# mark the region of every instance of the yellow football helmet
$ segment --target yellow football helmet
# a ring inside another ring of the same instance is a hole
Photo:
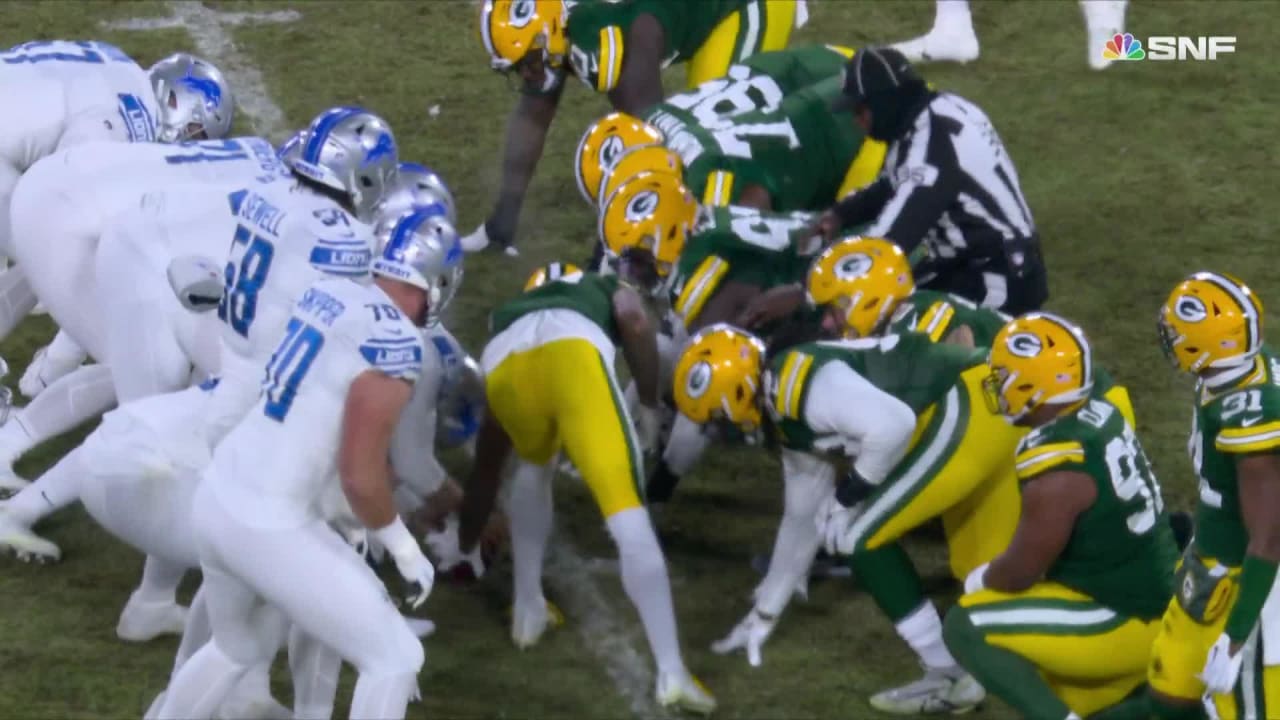
[[[485,0],[481,8],[480,25],[481,38],[490,56],[493,69],[503,72],[513,69],[531,52],[540,52],[544,65],[553,68],[561,66],[569,48],[566,30],[568,12],[564,0]]]
[[[748,433],[761,426],[761,410],[757,399],[761,382],[765,350],[764,343],[756,337],[724,323],[707,326],[692,337],[677,361],[673,379],[673,395],[677,409],[696,423],[703,424],[715,420],[729,421]]]
[[[1075,324],[1059,316],[1046,312],[1034,312],[1016,318],[1005,325],[994,338],[988,360],[992,372],[983,384],[989,408],[1015,422],[1044,405],[1071,404],[1087,398],[1092,389],[1094,378],[1091,348],[1082,330]]]
[[[524,287],[525,293],[549,283],[582,271],[579,267],[571,263],[552,262],[538,268],[529,276]]]
[[[898,246],[886,239],[855,237],[844,239],[830,246],[815,259],[808,274],[806,288],[810,302],[822,306],[833,305],[844,312],[844,336],[849,337],[865,337],[873,335],[899,304],[914,292],[914,281],[908,259]]]
[[[644,172],[622,183],[605,201],[599,214],[598,231],[609,255],[620,258],[627,250],[642,249],[652,253],[659,276],[666,277],[678,259],[698,214],[698,205],[690,192],[677,176],[667,173]]]
[[[683,166],[680,157],[673,151],[660,144],[640,146],[626,150],[604,173],[595,198],[608,198],[624,182],[642,172],[661,172],[671,174],[678,178],[682,178]]]
[[[1175,287],[1161,309],[1157,321],[1163,351],[1177,367],[1187,372],[1196,373],[1209,368],[1236,367],[1252,361],[1262,346],[1263,307],[1260,300],[1248,286],[1232,276],[1207,271],[1194,273]]]
[[[574,163],[575,175],[580,192],[590,205],[595,206],[604,196],[597,196],[603,176],[626,151],[634,148],[660,144],[663,140],[663,134],[652,126],[633,116],[619,112],[612,112],[590,126],[577,147]]]

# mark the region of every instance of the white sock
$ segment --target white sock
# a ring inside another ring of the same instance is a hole
[[[640,615],[650,647],[661,673],[683,673],[685,668],[680,652],[672,595],[665,560],[655,534],[647,511],[643,508],[632,508],[615,514],[606,520],[619,551],[622,580],[625,591]]]
[[[896,624],[895,629],[929,669],[943,669],[956,667],[957,663],[946,647],[942,635],[942,621],[932,602],[926,601],[918,609]]]
[[[0,338],[7,337],[13,330],[31,311],[37,305],[37,298],[29,282],[21,270],[0,273]]]
[[[50,385],[19,412],[12,422],[0,427],[0,459],[4,459],[3,452],[9,450],[11,444],[6,434],[11,425],[21,425],[23,433],[15,458],[41,442],[64,433],[112,408],[115,404],[115,392],[109,367],[95,364],[78,368]]]
[[[87,357],[87,353],[64,331],[59,330],[52,342],[45,349],[45,358],[47,362],[62,366],[74,366],[83,363]]]
[[[143,575],[140,583],[134,594],[138,601],[152,604],[176,602],[176,591],[184,576],[187,568],[181,565],[153,556],[148,556],[144,565]]]
[[[966,29],[972,33],[972,20],[968,0],[936,0],[934,30],[945,27],[961,29]]]
[[[362,673],[358,678],[354,691],[350,714],[351,720],[403,720],[409,701],[419,699],[419,693],[416,674],[408,674],[372,677]]]
[[[680,413],[676,413],[664,450],[663,459],[671,471],[678,476],[683,476],[691,470],[711,443],[702,427]]]
[[[524,607],[544,600],[542,585],[542,573],[545,553],[552,525],[553,509],[551,478],[546,467],[519,460],[509,482],[510,494],[506,504],[511,536],[515,598],[516,605]]]
[[[327,720],[332,716],[342,658],[321,642],[294,626],[290,631],[288,657],[294,691],[294,720]]]
[[[176,675],[184,663],[202,647],[212,639],[212,630],[203,587],[197,590],[190,605],[180,643],[176,653],[172,675]]]
[[[23,408],[11,417],[4,425],[0,426],[0,462],[10,466],[28,450],[36,444],[33,440],[32,435],[23,419],[27,408]]]
[[[241,677],[250,668],[235,662],[221,651],[215,642],[210,641],[189,659],[175,675],[166,691],[165,701],[157,714],[158,720],[188,720],[192,718],[211,718]]]
[[[67,455],[27,487],[23,489],[7,502],[6,506],[12,516],[29,528],[35,525],[40,519],[77,501],[80,496],[82,479],[89,470],[85,465],[81,449],[77,448]],[[9,429],[11,425],[4,425],[0,433]]]

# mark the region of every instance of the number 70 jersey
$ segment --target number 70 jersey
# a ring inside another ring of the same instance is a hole
[[[1161,490],[1138,439],[1120,411],[1096,391],[1079,409],[1031,432],[1019,444],[1014,466],[1019,480],[1024,485],[1045,474],[1061,471],[1079,472],[1094,482],[1097,500],[1077,517],[1069,542],[1046,574],[1046,579],[1066,585],[1123,614],[1145,618],[1160,617],[1173,591],[1172,574],[1177,552],[1163,509]]]
[[[413,384],[423,372],[425,337],[377,285],[334,277],[320,279],[301,292],[265,366],[259,399],[216,448],[213,467],[224,492],[245,492],[247,509],[260,524],[283,526],[315,519],[316,501],[336,478],[336,462],[347,395],[353,381],[366,371],[377,371]]]

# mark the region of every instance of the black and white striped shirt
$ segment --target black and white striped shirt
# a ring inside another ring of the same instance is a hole
[[[903,136],[890,144],[881,175],[874,183],[839,203],[835,210],[846,226],[872,223],[863,235],[890,239],[909,253],[925,243],[932,266],[944,266],[953,261],[970,265],[989,259],[1003,267],[1020,264],[1019,256],[1037,243],[1037,229],[1020,187],[1017,172],[988,116],[970,101],[948,92],[933,95]]]

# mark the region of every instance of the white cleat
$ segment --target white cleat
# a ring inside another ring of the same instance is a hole
[[[886,713],[901,715],[940,714],[962,714],[974,710],[986,697],[985,689],[970,674],[958,667],[942,669],[927,668],[924,677],[908,684],[882,692],[870,697],[871,707]]]
[[[139,600],[136,590],[130,597],[119,619],[116,630],[118,638],[127,642],[147,642],[161,635],[180,635],[184,629],[188,608],[171,601],[153,603]]]
[[[563,615],[557,607],[544,599],[541,607],[527,608],[523,609],[518,606],[513,606],[512,613],[511,638],[516,647],[522,650],[530,648],[538,642],[545,633],[548,628],[554,628],[563,625],[564,621]]]
[[[24,524],[15,519],[4,503],[0,502],[0,550],[11,552],[21,561],[43,564],[60,560],[61,552],[57,545],[36,535]]]
[[[717,704],[714,697],[701,682],[686,670],[678,673],[659,673],[657,680],[655,694],[656,701],[664,708],[674,708],[701,715],[708,715],[714,711]]]
[[[20,477],[14,472],[11,464],[0,464],[0,499],[8,498],[19,493],[30,484],[30,481]]]
[[[46,346],[37,351],[19,381],[19,390],[25,397],[32,399],[57,380],[79,368],[84,363],[78,358],[71,362],[58,362],[51,360],[48,356]]]
[[[241,720],[245,718],[253,718],[257,720],[293,720],[293,714],[292,709],[281,704],[273,697],[259,697],[238,696],[233,694],[223,702],[214,715],[215,720]]]
[[[485,226],[483,222],[475,231],[461,238],[460,243],[464,251],[468,253],[473,253],[481,251],[487,248],[490,243]]]
[[[911,62],[950,62],[967,63],[976,60],[979,56],[979,43],[972,26],[966,27],[934,27],[928,34],[890,46],[899,51]]]
[[[1125,0],[1081,0],[1080,4],[1085,20],[1087,36],[1087,60],[1090,67],[1095,70],[1101,70],[1110,66],[1113,61],[1102,57],[1106,43],[1116,35],[1123,33],[1126,4]]]

